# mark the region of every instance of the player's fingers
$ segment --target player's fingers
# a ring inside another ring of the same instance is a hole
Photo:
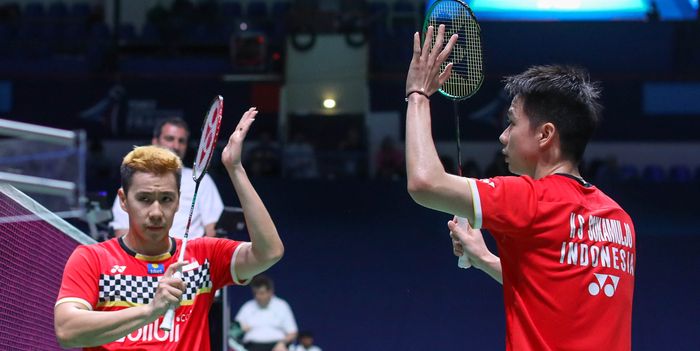
[[[257,110],[255,107],[251,107],[249,110],[245,111],[238,123],[235,132],[237,132],[242,131],[252,123],[252,121],[257,114]]]
[[[186,285],[184,281],[180,278],[174,277],[168,277],[170,278],[165,278],[159,282],[163,285],[171,287],[180,291],[184,291],[186,287]]]
[[[458,38],[458,34],[453,34],[450,38],[447,44],[437,56],[436,61],[436,65],[441,65],[449,56]]]
[[[451,235],[453,234],[454,230],[457,226],[457,224],[456,220],[449,220],[447,224],[450,231]]]
[[[419,32],[415,32],[414,34],[413,47],[413,52],[412,61],[415,61],[420,58],[421,52],[420,40],[420,36]]]
[[[444,40],[444,36],[445,28],[444,24],[440,24],[438,28],[438,33],[436,38],[435,43],[432,48],[430,54],[431,59],[432,59],[436,58],[441,51]]]
[[[176,272],[180,270],[183,266],[187,264],[187,262],[176,262],[172,264],[171,264],[165,272],[163,276],[163,278],[170,278]]]
[[[440,86],[442,86],[450,76],[453,65],[452,63],[449,63],[446,67],[444,71],[439,75],[438,80]]]
[[[426,33],[420,58],[421,58],[421,62],[422,61],[426,60],[429,54],[430,50],[430,45],[432,41],[433,34],[433,30],[434,30],[433,26],[429,26]]]

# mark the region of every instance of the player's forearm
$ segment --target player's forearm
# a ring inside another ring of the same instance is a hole
[[[425,96],[414,93],[409,96],[406,123],[406,162],[408,186],[409,192],[415,201],[424,206],[428,200],[425,195],[429,190],[436,177],[444,173],[444,168],[441,163],[432,137],[429,100]]]
[[[483,271],[501,284],[503,284],[501,259],[497,256],[490,253],[487,256],[478,258],[472,257],[472,264],[477,268]]]
[[[270,267],[280,259],[284,252],[284,247],[276,228],[264,204],[250,182],[243,167],[237,167],[229,170],[229,174],[241,204],[243,210],[251,241],[251,252],[255,257],[256,261],[266,266],[262,271]]]
[[[151,312],[150,306],[146,305],[115,311],[90,311],[69,306],[63,306],[57,305],[55,326],[57,338],[61,346],[65,348],[87,347],[103,345],[125,336],[137,329],[152,322],[159,317]]]

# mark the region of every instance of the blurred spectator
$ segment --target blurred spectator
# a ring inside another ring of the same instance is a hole
[[[280,155],[279,147],[273,141],[270,133],[266,131],[260,134],[260,138],[256,146],[249,150],[247,164],[251,171],[251,175],[260,176],[278,176],[281,174]]]
[[[315,151],[313,145],[307,141],[305,135],[300,132],[296,132],[291,142],[285,145],[283,153],[284,175],[293,178],[314,178],[318,177],[318,169]]]
[[[469,158],[462,166],[462,176],[466,177],[475,178],[481,178],[481,173],[477,163],[473,160]]]
[[[488,178],[498,176],[512,175],[511,174],[508,169],[507,165],[505,161],[505,156],[500,150],[495,153],[493,158],[491,162],[487,168],[485,172],[484,177]]]
[[[297,325],[291,309],[286,301],[274,295],[274,282],[265,275],[258,275],[250,282],[254,298],[243,305],[235,317],[236,322],[240,323],[241,328],[245,334],[243,340],[245,348],[249,351],[288,351],[288,346],[297,338]]]
[[[366,174],[366,158],[364,157],[364,149],[362,136],[358,128],[352,127],[347,130],[346,136],[338,143],[338,151],[340,152],[341,162],[339,171],[339,175],[352,177],[365,176]]]
[[[303,331],[299,333],[298,340],[297,344],[290,347],[289,351],[323,351],[320,347],[314,345],[314,338],[313,334],[309,331]]]
[[[403,152],[397,149],[395,145],[395,141],[389,136],[387,136],[382,140],[380,148],[375,156],[376,168],[376,177],[382,179],[389,179],[394,180],[405,176],[405,169]]]
[[[446,172],[452,174],[457,174],[454,159],[450,156],[442,154],[443,155],[439,155],[439,158]]]

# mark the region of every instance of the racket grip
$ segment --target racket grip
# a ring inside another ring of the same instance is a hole
[[[174,321],[176,306],[171,306],[165,314],[161,323],[160,328],[162,330],[166,331],[170,331],[173,329],[174,325]],[[175,278],[181,279],[182,275],[180,271],[178,271],[173,274],[174,279]]]
[[[457,267],[464,269],[467,269],[471,267],[471,263],[467,254],[464,252],[458,259]],[[458,223],[457,221],[458,226],[465,230],[466,231],[467,229],[468,219],[461,217],[457,217]]]
[[[458,267],[463,269],[467,269],[471,267],[471,264],[469,258],[465,252],[463,255],[458,258],[458,262],[457,265]]]

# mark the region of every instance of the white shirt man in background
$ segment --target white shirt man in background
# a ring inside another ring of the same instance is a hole
[[[224,206],[215,183],[207,173],[200,182],[191,224],[188,235],[188,239],[194,239],[205,235],[212,237],[216,236],[215,226],[223,210]],[[171,150],[183,160],[186,152],[189,135],[189,129],[187,123],[179,117],[172,117],[162,121],[155,126],[152,141],[152,145],[160,146]],[[180,193],[179,208],[175,215],[170,233],[170,237],[183,238],[194,194],[195,183],[192,176],[192,168],[183,167]],[[113,220],[109,223],[115,232],[115,237],[120,237],[128,232],[129,224],[128,217],[119,204],[118,198],[116,197],[112,208]]]
[[[274,295],[274,283],[270,278],[264,275],[259,275],[252,279],[251,286],[254,299],[247,302],[242,306],[235,318],[245,333],[243,340],[243,344],[248,351],[288,351],[288,347],[296,338],[298,330],[294,316],[288,303]]]

